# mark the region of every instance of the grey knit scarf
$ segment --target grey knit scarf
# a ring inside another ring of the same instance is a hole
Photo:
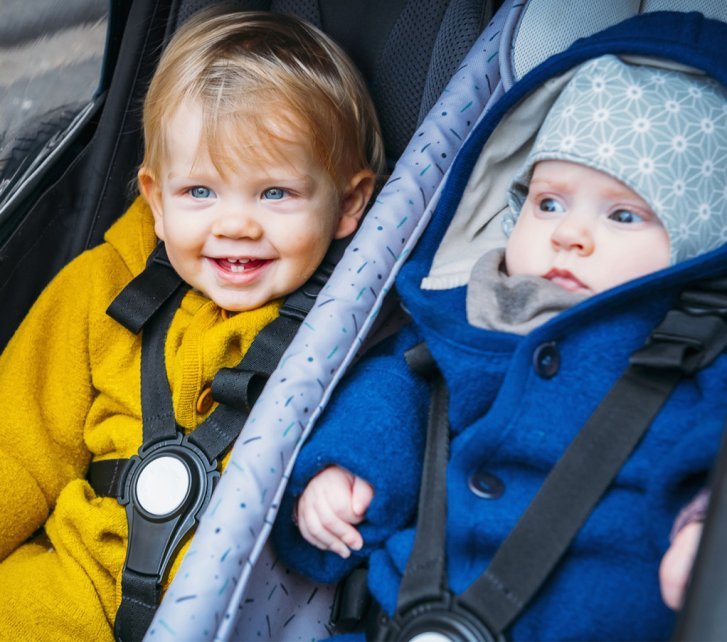
[[[477,327],[517,334],[526,334],[564,310],[588,297],[584,294],[569,292],[559,286],[539,277],[527,276],[508,276],[504,270],[504,249],[497,249],[484,254],[474,265],[467,288],[466,301],[467,318],[469,323]]]

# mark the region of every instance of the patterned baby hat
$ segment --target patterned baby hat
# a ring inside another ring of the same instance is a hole
[[[526,161],[511,185],[509,195],[510,213],[504,220],[505,233],[509,234],[524,202],[535,162],[548,159],[576,162],[604,172],[621,181],[643,198],[664,224],[671,242],[671,265],[716,248],[727,241],[727,91],[708,77],[683,72],[625,63],[615,56],[606,55],[582,65],[565,87],[546,117]]]

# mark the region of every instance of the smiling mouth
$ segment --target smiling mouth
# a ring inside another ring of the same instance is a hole
[[[224,271],[236,274],[253,271],[269,263],[270,261],[266,259],[242,258],[214,258],[211,260],[215,263]]]
[[[573,275],[573,274],[566,270],[552,269],[543,277],[546,279],[568,291],[572,292],[585,291],[590,291],[590,288]]]

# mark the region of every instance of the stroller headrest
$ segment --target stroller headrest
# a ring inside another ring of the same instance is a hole
[[[564,50],[579,38],[586,37],[636,15],[649,12],[662,11],[698,12],[710,18],[727,22],[727,4],[720,0],[620,0],[616,3],[609,0],[593,0],[589,2],[578,0],[564,0],[556,3],[545,0],[529,0],[523,10],[509,26],[513,33],[509,55],[502,57],[502,78],[506,89],[552,55]]]

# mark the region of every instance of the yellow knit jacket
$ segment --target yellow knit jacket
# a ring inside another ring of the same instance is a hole
[[[0,561],[22,544],[43,524],[56,553],[67,557],[68,563],[81,565],[96,589],[109,622],[113,622],[120,600],[120,576],[126,550],[127,534],[125,511],[113,498],[97,498],[84,478],[91,460],[131,457],[141,446],[140,339],[104,313],[112,300],[134,276],[141,272],[156,242],[151,213],[143,200],[139,199],[108,231],[103,244],[82,254],[63,269],[43,292],[0,357],[0,406],[4,415],[0,443]],[[177,423],[188,431],[203,421],[213,409],[197,403],[219,369],[237,364],[259,330],[278,316],[279,300],[255,310],[229,316],[199,292],[191,290],[184,298],[170,328],[165,347],[166,365]],[[172,568],[178,567],[181,553]]]

